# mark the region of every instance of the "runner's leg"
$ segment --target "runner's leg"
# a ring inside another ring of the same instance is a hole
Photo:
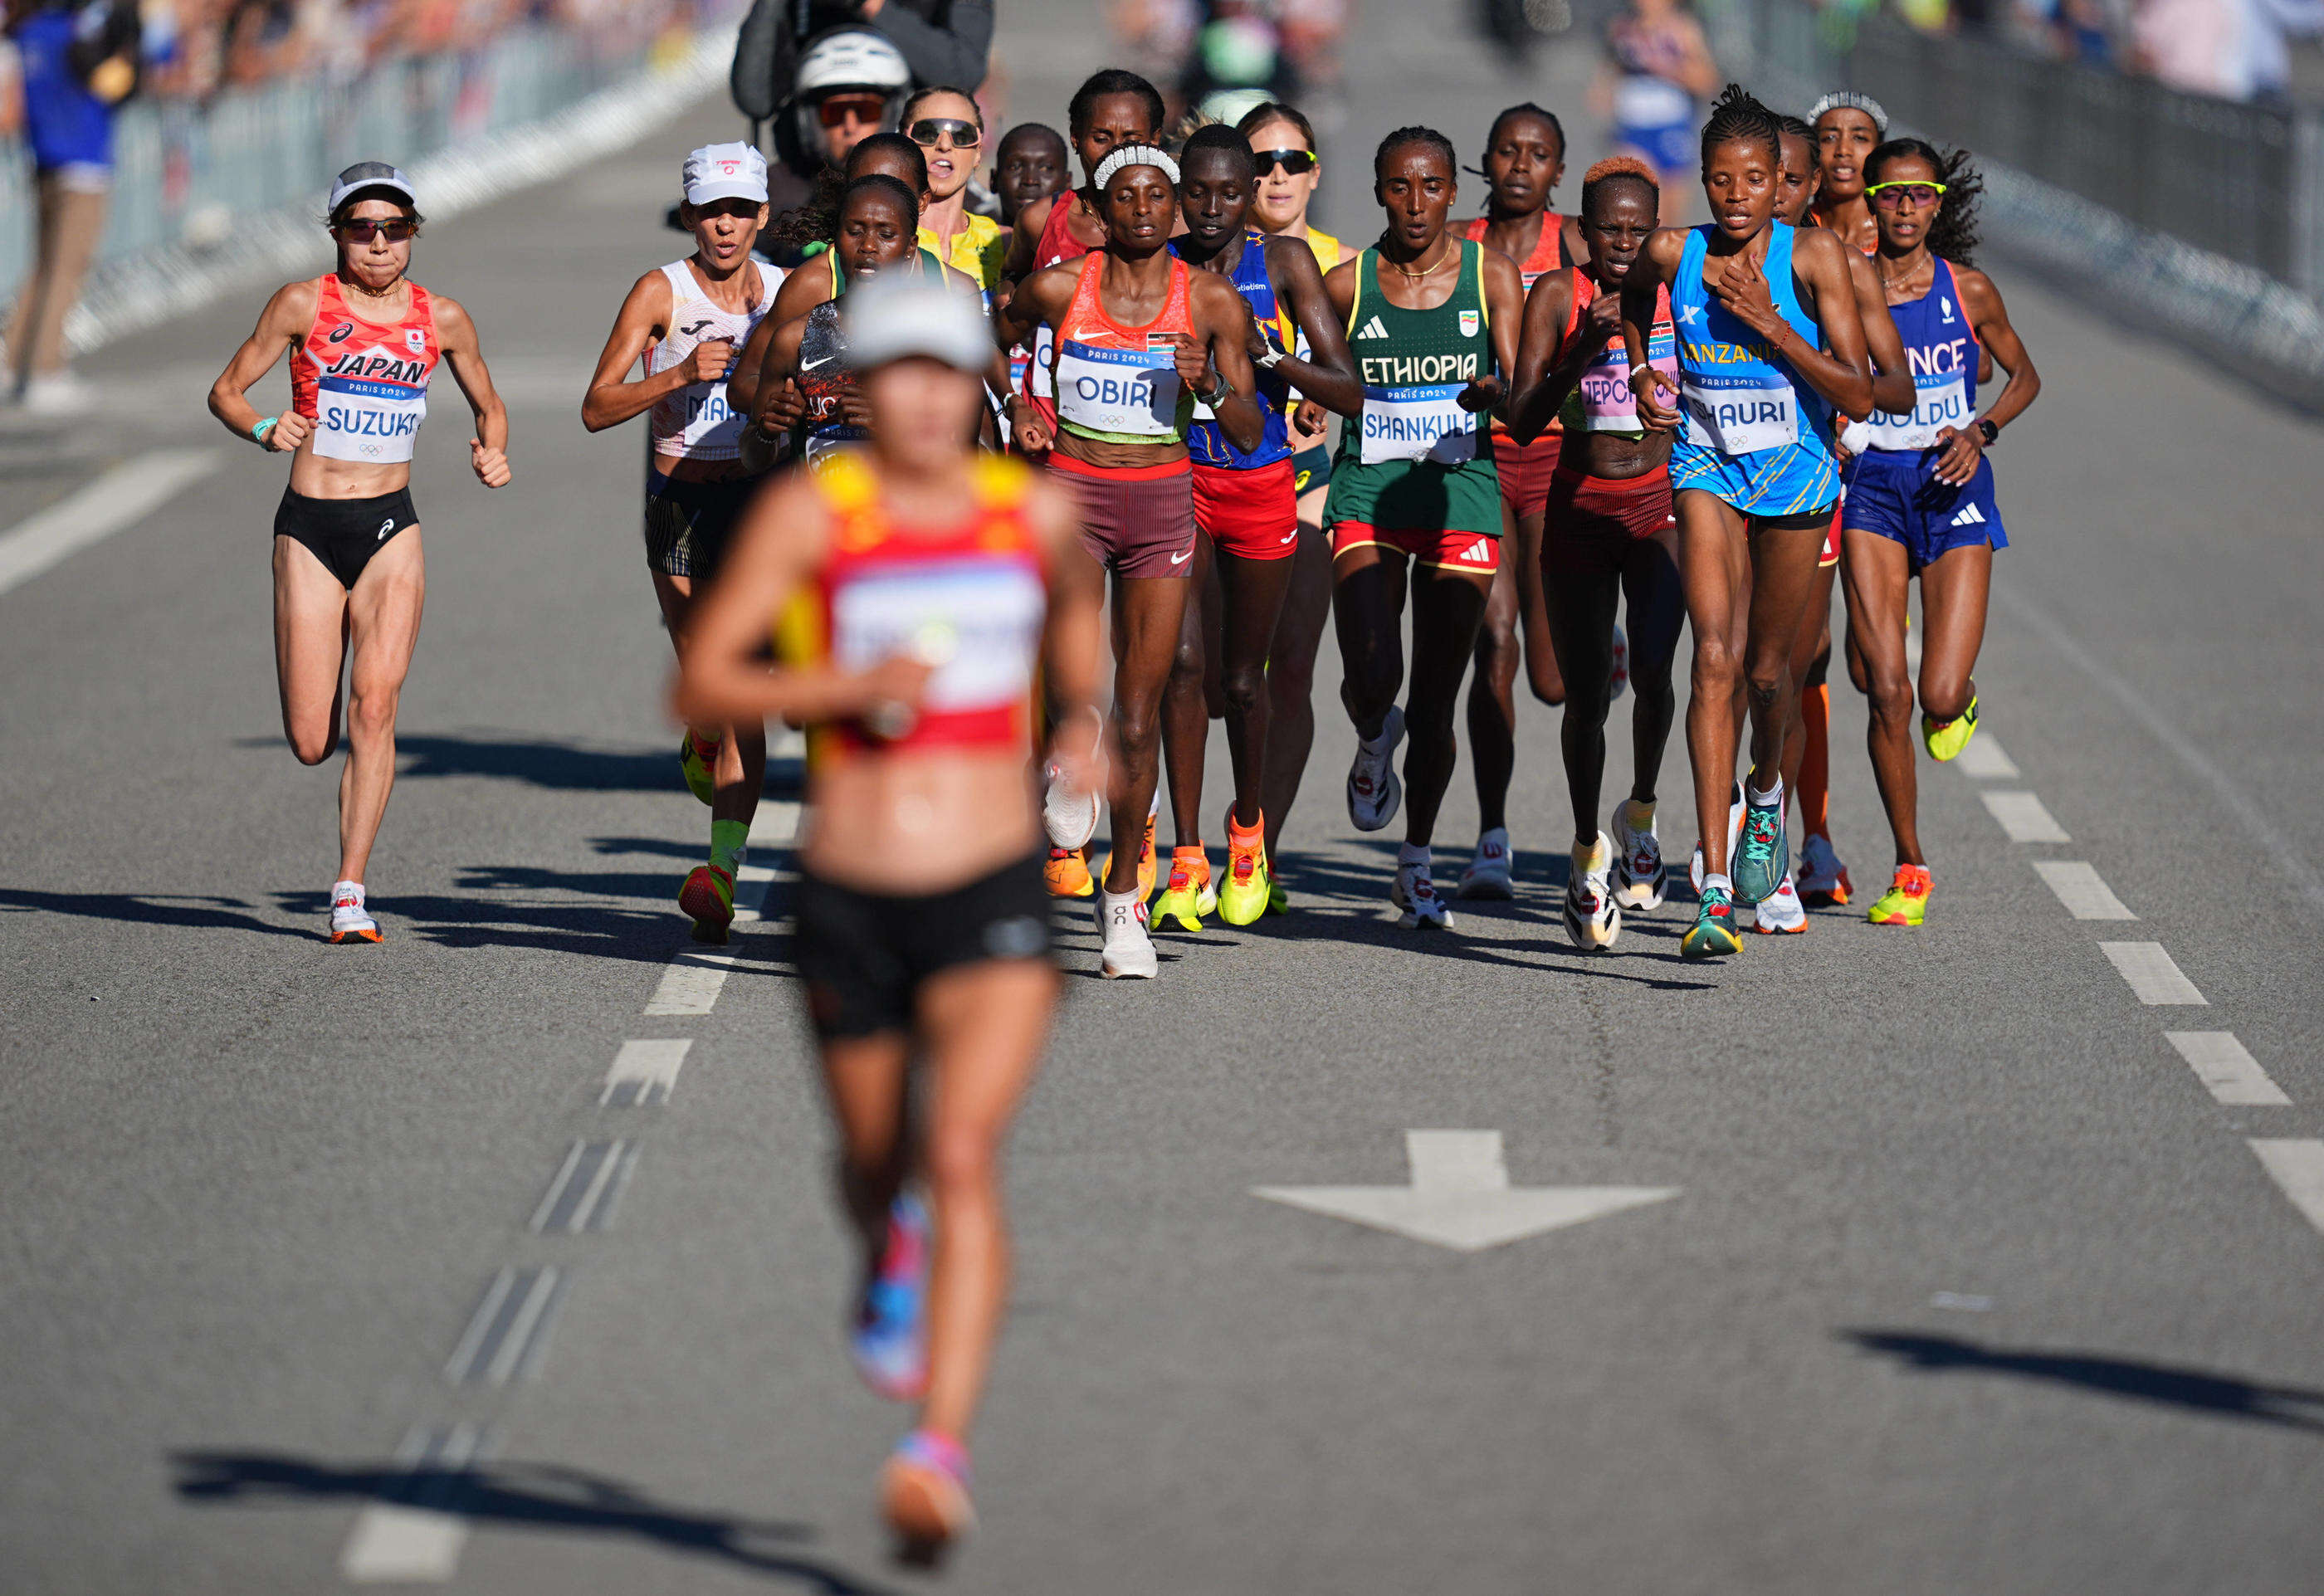
[[[1481,833],[1506,827],[1506,800],[1515,769],[1515,682],[1520,666],[1518,574],[1515,558],[1515,532],[1507,501],[1503,504],[1502,561],[1491,578],[1486,606],[1474,645],[1475,675],[1468,695],[1466,718]]]
[[[1973,673],[1986,623],[1993,550],[1988,544],[1976,544],[1950,549],[1920,572],[1923,629],[1919,690],[1922,713],[1942,724],[1964,715],[1974,694]]]
[[[389,800],[395,773],[395,729],[401,691],[410,667],[424,604],[425,574],[420,530],[416,524],[390,540],[366,564],[346,604],[350,665],[346,712],[348,752],[340,780],[340,881],[364,881],[370,853]]]
[[[1566,697],[1561,725],[1561,746],[1574,823],[1574,841],[1584,849],[1594,846],[1599,833],[1605,747],[1604,728],[1610,705],[1613,627],[1622,592],[1621,577],[1617,571],[1561,570],[1545,608]]]
[[[277,535],[273,549],[274,626],[283,733],[297,760],[309,766],[321,764],[337,747],[342,704],[341,691],[347,626],[348,591],[312,551],[293,538]]]
[[[1727,816],[1733,780],[1738,729],[1733,706],[1743,673],[1744,623],[1740,613],[1751,582],[1743,516],[1711,492],[1685,488],[1675,495],[1681,569],[1694,644],[1686,726],[1701,843],[1707,875],[1727,874]]]
[[[1157,788],[1162,702],[1187,604],[1189,583],[1186,577],[1116,577],[1114,586],[1116,675],[1112,722],[1115,746],[1111,822],[1114,845],[1104,889],[1119,896],[1137,891],[1139,857],[1148,809]]]
[[[1314,733],[1314,670],[1322,639],[1333,613],[1333,566],[1328,541],[1316,523],[1327,489],[1314,490],[1302,503],[1300,537],[1288,577],[1288,586],[1268,657],[1267,685],[1269,726],[1261,792],[1269,860],[1277,856],[1282,826],[1292,809],[1313,745]]]
[[[1545,577],[1541,561],[1545,533],[1545,514],[1538,511],[1518,517],[1515,528],[1516,589],[1520,602],[1519,628],[1529,688],[1539,702],[1554,707],[1566,702],[1566,690],[1558,657],[1551,637],[1545,595],[1552,581]]]
[[[1879,790],[1892,829],[1898,864],[1924,864],[1917,835],[1917,775],[1913,735],[1914,692],[1904,647],[1911,571],[1904,545],[1877,533],[1850,530],[1844,532],[1848,558],[1843,561],[1851,618],[1850,641],[1863,665],[1869,704],[1868,745]]]
[[[1492,577],[1416,566],[1412,582],[1413,634],[1412,681],[1406,702],[1407,750],[1405,767],[1406,844],[1427,846],[1457,760],[1457,741],[1452,726],[1462,678],[1474,649],[1493,586]]]
[[[1186,604],[1163,697],[1161,736],[1177,847],[1194,847],[1202,843],[1201,810],[1210,714],[1204,682],[1210,668],[1205,623],[1208,604]],[[1197,531],[1187,582],[1197,585],[1196,595],[1216,579],[1213,543],[1207,534]]]
[[[1221,553],[1216,563],[1221,592],[1220,683],[1234,775],[1234,816],[1245,828],[1259,823],[1264,808],[1267,755],[1271,729],[1267,675],[1269,646],[1277,632],[1296,559],[1253,559]]]
[[[1825,537],[1824,527],[1761,529],[1750,534],[1751,592],[1744,666],[1750,715],[1750,778],[1754,790],[1769,791],[1781,778],[1784,739],[1798,713],[1796,687],[1790,662],[1811,593],[1817,585],[1817,556]]]
[[[1622,578],[1629,624],[1634,776],[1630,797],[1639,804],[1653,804],[1667,740],[1677,712],[1672,665],[1686,615],[1684,594],[1677,562],[1677,532],[1668,527],[1633,543],[1626,553]]]
[[[1380,736],[1383,720],[1403,686],[1404,668],[1402,639],[1407,561],[1404,556],[1374,545],[1352,549],[1334,559],[1333,612],[1342,660],[1342,701],[1360,739],[1368,741]]]

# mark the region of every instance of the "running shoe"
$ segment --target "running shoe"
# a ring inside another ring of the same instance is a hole
[[[1398,865],[1391,888],[1390,900],[1403,911],[1398,924],[1405,929],[1423,928],[1452,929],[1453,920],[1443,899],[1434,890],[1430,862],[1424,861]]]
[[[1735,901],[1738,906],[1755,904],[1775,894],[1784,879],[1789,858],[1784,809],[1780,798],[1775,805],[1747,805],[1731,865]]]
[[[1932,884],[1930,872],[1924,865],[1898,864],[1890,888],[1871,906],[1867,918],[1875,924],[1917,927],[1923,924]]]
[[[1118,895],[1101,890],[1097,895],[1098,925],[1102,941],[1101,973],[1106,978],[1153,979],[1158,972],[1158,959],[1148,932],[1147,906],[1142,894]]]
[[[1048,766],[1044,801],[1044,823],[1053,848],[1073,851],[1084,847],[1093,836],[1101,818],[1102,804],[1097,791],[1075,788],[1065,780],[1057,766]]]
[[[694,941],[708,944],[725,944],[729,938],[729,927],[734,918],[733,904],[733,890],[732,876],[716,866],[706,864],[696,866],[687,877],[678,897],[679,908],[694,920],[692,934]]]
[[[1612,631],[1608,703],[1611,703],[1620,698],[1627,690],[1629,680],[1629,667],[1627,635],[1618,623]]]
[[[1154,922],[1176,921],[1183,930],[1192,933],[1201,932],[1203,917],[1216,912],[1220,899],[1213,881],[1205,850],[1200,846],[1174,849],[1172,869],[1166,889],[1150,913]]]
[[[1287,915],[1292,911],[1287,891],[1280,878],[1273,875],[1269,860],[1270,876],[1267,913],[1273,915]]]
[[[1459,898],[1475,899],[1508,900],[1514,898],[1513,874],[1514,860],[1506,827],[1496,827],[1480,834],[1474,857],[1464,869],[1455,893]]]
[[[1741,789],[1738,783],[1732,788],[1728,820],[1727,855],[1731,870],[1738,844],[1745,805]],[[1690,864],[1690,882],[1698,895],[1702,891],[1706,872],[1703,848],[1698,844],[1693,850]]]
[[[1978,714],[1978,700],[1973,690],[1971,699],[1960,716],[1941,724],[1924,713],[1920,721],[1924,745],[1932,758],[1940,761],[1949,761],[1957,756],[1969,741],[1977,727]]]
[[[1753,929],[1763,934],[1800,934],[1809,929],[1809,922],[1793,876],[1787,872],[1775,891],[1754,906]]]
[[[357,941],[377,944],[383,940],[383,934],[375,920],[368,914],[365,905],[365,890],[362,883],[340,881],[334,887],[327,940],[334,945]]]
[[[1591,850],[1574,849],[1564,899],[1564,923],[1574,947],[1586,952],[1605,951],[1612,946],[1620,932],[1621,916],[1613,884],[1617,855],[1611,840],[1601,831]]]
[[[850,1333],[850,1352],[858,1373],[873,1393],[891,1400],[914,1402],[925,1394],[927,1376],[925,1310],[930,1244],[928,1214],[918,1197],[900,1193],[891,1205],[883,1248],[860,1296]]]
[[[1085,848],[1071,849],[1052,845],[1044,870],[1045,886],[1052,898],[1087,898],[1095,890],[1094,882],[1089,869]]]
[[[1614,816],[1614,897],[1618,907],[1642,913],[1659,908],[1665,899],[1666,874],[1653,816],[1649,815],[1642,830],[1635,826],[1633,801],[1627,798],[1618,804]]]
[[[970,1467],[968,1453],[956,1440],[933,1430],[913,1431],[896,1447],[883,1468],[881,1489],[884,1517],[898,1538],[898,1554],[908,1564],[933,1565],[954,1543],[975,1527],[975,1518],[968,1491]]]
[[[1347,804],[1351,823],[1360,831],[1375,832],[1388,825],[1399,808],[1403,787],[1393,768],[1393,752],[1405,733],[1405,717],[1400,706],[1391,706],[1386,714],[1379,738],[1370,743],[1360,739],[1347,780]]]
[[[1152,898],[1157,879],[1156,834],[1158,790],[1154,804],[1149,806],[1138,864],[1138,888],[1140,903],[1144,903]],[[1101,881],[1110,874],[1112,854],[1110,848],[1097,873]]]
[[[1849,874],[1827,837],[1812,834],[1806,838],[1802,848],[1796,876],[1799,896],[1810,907],[1843,906],[1849,901],[1852,888]]]
[[[1246,926],[1260,918],[1271,907],[1275,888],[1265,848],[1263,824],[1246,829],[1235,824],[1231,806],[1226,817],[1229,848],[1226,881],[1216,899],[1222,918],[1233,926]]]
[[[1734,911],[1729,890],[1719,885],[1702,889],[1696,920],[1683,936],[1681,946],[1682,955],[1692,960],[1738,954],[1742,946],[1734,927]]]
[[[680,755],[681,768],[686,785],[696,798],[706,806],[714,802],[715,789],[715,768],[723,745],[723,737],[705,747],[698,744],[694,733],[689,730],[682,733]]]

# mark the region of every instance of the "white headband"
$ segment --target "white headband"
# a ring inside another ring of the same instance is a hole
[[[1834,109],[1846,108],[1861,111],[1872,119],[1879,134],[1885,139],[1889,124],[1888,115],[1877,100],[1865,94],[1846,90],[1828,93],[1815,102],[1808,119],[1812,125],[1819,122],[1823,115]]]
[[[1166,173],[1174,188],[1180,182],[1179,168],[1173,159],[1160,148],[1134,144],[1119,147],[1100,164],[1093,180],[1093,187],[1102,192],[1112,176],[1128,167],[1139,165],[1153,166]]]

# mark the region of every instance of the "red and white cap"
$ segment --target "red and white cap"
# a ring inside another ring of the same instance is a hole
[[[744,198],[763,204],[769,199],[768,162],[759,148],[743,141],[698,147],[685,161],[682,176],[684,200],[697,206],[725,198]]]

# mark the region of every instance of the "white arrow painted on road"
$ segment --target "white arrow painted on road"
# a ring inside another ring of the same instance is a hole
[[[1462,1251],[1476,1251],[1676,1196],[1682,1188],[1609,1186],[1519,1188],[1510,1186],[1499,1131],[1416,1130],[1405,1132],[1412,1181],[1406,1186],[1256,1187],[1253,1195]]]

